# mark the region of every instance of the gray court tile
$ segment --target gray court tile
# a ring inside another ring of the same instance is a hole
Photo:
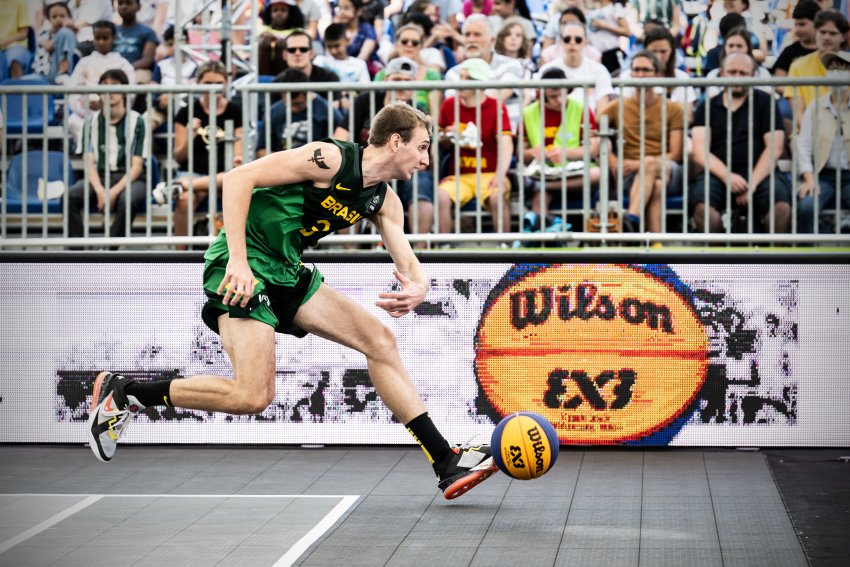
[[[477,551],[477,547],[459,547],[449,543],[442,547],[431,544],[422,545],[415,543],[405,543],[397,548],[387,563],[385,567],[421,567],[425,564],[429,567],[456,567],[470,564]]]
[[[501,531],[490,529],[481,542],[481,546],[487,548],[499,548],[514,549],[520,547],[532,547],[536,549],[547,549],[554,552],[562,540],[562,531],[541,531],[537,532],[533,531],[524,532],[510,531],[507,530]]]
[[[240,567],[251,566],[272,565],[289,551],[287,547],[279,545],[274,546],[240,545],[232,550],[217,563],[214,564],[217,566]]]
[[[479,548],[470,565],[476,567],[492,567],[496,565],[552,565],[557,555],[557,549],[553,547],[539,547],[518,545],[511,547],[496,547],[485,545]]]
[[[619,527],[614,525],[610,526],[566,526],[560,544],[560,548],[604,548],[609,546],[620,547],[631,547],[638,548],[640,541],[640,527]]]
[[[459,524],[484,524],[489,525],[497,510],[497,503],[485,504],[487,503],[474,503],[450,505],[446,505],[441,502],[437,502],[426,510],[421,516],[419,520],[421,523],[442,525]]]
[[[203,546],[217,545],[234,547],[245,541],[252,534],[262,527],[262,523],[253,521],[249,516],[234,516],[229,524],[203,524],[197,523],[187,526],[168,539],[163,545],[176,546]]]
[[[621,547],[613,546],[576,547],[559,548],[554,565],[558,567],[637,567],[639,563],[639,550],[637,546],[630,547],[626,546]]]
[[[657,546],[647,546],[641,545],[639,555],[641,565],[660,565],[699,567],[720,567],[724,565],[723,558],[719,544],[692,542],[681,542],[673,541]]]
[[[0,509],[0,528],[21,528],[22,532],[52,517],[85,500],[87,496],[66,495],[48,497],[36,496],[25,496],[12,500]]]
[[[272,450],[251,450],[246,454],[241,450],[229,451],[225,456],[208,467],[200,471],[173,488],[173,492],[185,494],[234,494],[247,493],[245,489],[247,485],[280,460],[286,457],[288,451]],[[250,466],[245,465],[250,462]]]
[[[462,531],[429,531],[417,530],[415,526],[403,539],[403,545],[429,546],[438,549],[446,549],[458,547],[468,548],[469,547],[477,547],[481,544],[487,531],[483,525],[478,532]]]
[[[796,542],[787,541],[784,545],[775,545],[779,542],[764,542],[755,537],[746,541],[726,542],[720,542],[723,555],[724,567],[806,567],[808,563],[800,547]]]
[[[340,503],[340,498],[296,498],[291,500],[284,506],[282,501],[280,512],[270,519],[267,525],[274,525],[285,526],[290,524],[301,525],[309,524],[314,525],[319,522]]]
[[[396,550],[396,546],[383,546],[377,545],[369,547],[360,547],[356,548],[328,546],[323,545],[312,551],[300,565],[312,567],[324,566],[329,567],[365,566],[372,567],[385,564]]]
[[[201,546],[173,546],[165,545],[151,549],[148,554],[133,564],[134,567],[161,567],[171,565],[185,567],[207,567],[217,564],[233,550],[232,546],[213,545]]]
[[[72,549],[68,547],[41,547],[37,548],[25,547],[19,545],[12,548],[0,555],[0,565],[12,567],[43,567],[51,564],[68,554]]]
[[[641,547],[663,547],[665,542],[671,542],[675,544],[686,543],[719,545],[714,515],[710,507],[701,509],[697,508],[681,507],[661,510],[644,510],[642,514],[641,527]]]
[[[501,502],[499,508],[500,512],[559,510],[563,510],[568,511],[571,507],[571,498],[555,494],[548,496],[534,496],[520,497],[514,496],[509,492]]]
[[[571,501],[570,510],[594,510],[598,509],[615,510],[640,510],[643,504],[640,492],[636,494],[620,495],[610,495],[603,490],[598,492],[587,492],[580,494],[577,492]]]
[[[137,541],[137,546],[101,546],[97,547],[87,546],[80,546],[53,562],[53,565],[64,567],[113,567],[117,565],[131,565],[137,561],[142,559],[150,552],[150,548],[146,546],[140,546]]]
[[[491,524],[491,529],[526,531],[555,528],[561,530],[567,522],[568,510],[562,509],[541,509],[537,510],[525,509],[504,509],[500,507]]]
[[[374,495],[413,495],[432,496],[438,493],[436,477],[421,450],[402,452],[403,457],[393,466],[374,488],[370,494]]]
[[[289,548],[305,536],[316,524],[308,524],[298,525],[294,524],[280,525],[271,525],[267,524],[256,530],[241,541],[240,545],[255,545],[269,547],[280,546]]]
[[[642,510],[648,510],[663,511],[668,510],[672,511],[679,510],[713,510],[713,504],[711,496],[683,495],[679,496],[655,495],[644,495],[641,505]]]
[[[346,493],[361,494],[369,494],[384,479],[388,471],[398,464],[401,459],[402,455],[396,452],[377,452],[349,451],[313,483],[305,492],[315,494],[333,494],[344,485]],[[434,473],[430,470],[430,465],[423,455],[421,462],[421,471]]]
[[[369,547],[378,544],[384,546],[396,546],[407,540],[411,528],[400,530],[396,533],[382,532],[377,531],[367,534],[361,531],[344,529],[341,527],[320,540],[321,546],[342,547]]]

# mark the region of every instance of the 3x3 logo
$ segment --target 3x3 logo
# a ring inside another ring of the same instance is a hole
[[[632,394],[632,387],[637,379],[634,369],[619,369],[616,373],[612,370],[603,371],[592,380],[584,370],[569,371],[561,369],[555,369],[549,375],[547,382],[548,388],[543,397],[544,404],[550,408],[576,409],[586,401],[595,410],[616,409],[625,408],[631,400]],[[613,398],[609,403],[603,395],[603,389],[607,384],[615,379],[619,381],[612,389]],[[571,380],[578,388],[579,392],[568,398],[568,384]]]

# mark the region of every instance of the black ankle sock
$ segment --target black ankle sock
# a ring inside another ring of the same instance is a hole
[[[161,405],[165,405],[169,407],[173,407],[170,397],[169,391],[172,380],[149,381],[131,381],[125,385],[124,390],[125,395],[131,395],[135,397],[139,403],[146,407]]]
[[[440,464],[451,452],[451,447],[447,441],[437,429],[427,412],[418,416],[409,422],[406,426],[408,430],[421,447],[432,464]]]

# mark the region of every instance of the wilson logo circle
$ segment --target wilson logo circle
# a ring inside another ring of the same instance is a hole
[[[666,428],[694,403],[706,377],[708,343],[705,329],[691,306],[688,289],[667,266],[593,265],[516,265],[492,291],[486,303],[476,335],[475,371],[483,399],[480,404],[497,420],[516,411],[537,412],[554,424],[561,442],[581,444],[618,443],[643,439]]]

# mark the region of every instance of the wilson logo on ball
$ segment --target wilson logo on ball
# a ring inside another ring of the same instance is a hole
[[[688,289],[667,266],[598,265],[515,265],[488,296],[476,335],[475,371],[482,395],[479,409],[490,413],[495,420],[523,409],[538,413],[554,424],[562,443],[615,443],[639,440],[670,426],[685,410],[692,408],[704,381],[707,367],[707,337],[703,326],[691,305]]]
[[[491,443],[495,465],[506,474],[519,480],[528,480],[540,477],[550,470],[557,458],[559,450],[558,434],[550,422],[536,413],[523,411],[515,413],[501,420],[492,434]]]

